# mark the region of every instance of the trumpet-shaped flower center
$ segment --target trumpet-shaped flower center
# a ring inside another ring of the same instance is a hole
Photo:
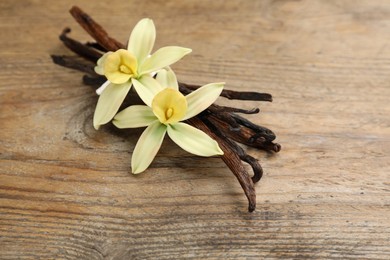
[[[130,79],[130,78],[137,77],[137,72],[138,66],[136,57],[130,52],[127,50],[121,49],[110,54],[105,58],[104,63],[104,74],[111,83],[120,84],[124,83]]]
[[[183,119],[186,114],[187,110],[187,101],[184,95],[177,90],[171,88],[167,88],[157,93],[152,102],[152,108],[153,112],[160,122],[166,125],[179,122]]]

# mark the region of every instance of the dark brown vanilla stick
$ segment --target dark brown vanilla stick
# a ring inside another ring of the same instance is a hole
[[[230,90],[225,90],[225,88],[221,94],[221,96],[229,99],[246,100],[261,101],[265,101],[272,102],[272,95],[268,94],[269,93],[249,92],[241,92]],[[187,89],[193,91],[197,89],[202,86],[194,85],[192,85],[180,82],[179,83],[179,87]]]
[[[253,157],[249,155],[237,144],[229,139],[222,130],[224,128],[220,128],[220,125],[211,118],[209,117],[207,118],[202,118],[206,125],[217,135],[228,143],[231,149],[232,150],[238,155],[241,160],[246,162],[251,165],[254,175],[251,180],[255,183],[258,182],[261,178],[263,174],[263,172],[262,168],[257,160]]]
[[[81,71],[90,74],[96,74],[94,70],[94,66],[91,66],[91,64],[86,62],[79,59],[77,60],[75,57],[59,55],[51,55],[51,57],[54,63],[62,66],[65,67]]]
[[[223,112],[234,113],[251,114],[256,114],[260,112],[260,109],[258,108],[254,108],[249,110],[245,109],[238,108],[232,107],[222,106],[216,105],[214,104],[214,110],[217,114],[219,111]]]
[[[261,147],[264,142],[266,142],[265,138],[264,137],[252,138],[257,134],[253,130],[246,127],[240,127],[239,130],[235,131],[224,131],[224,132],[227,136],[228,137],[238,142],[252,147],[257,148]],[[212,114],[211,114],[207,116],[213,121],[213,123],[219,126],[219,129],[227,130],[230,126],[227,122]]]
[[[232,130],[228,131],[231,126],[227,121],[222,120],[218,117],[213,114],[209,114],[207,117],[224,133],[227,137],[239,143],[255,148],[267,151],[278,152],[281,150],[281,146],[278,144],[273,142],[266,139],[267,135],[262,135],[264,134],[256,132],[252,129],[241,125],[240,126],[239,130]],[[269,129],[259,126],[261,128],[266,130],[264,131],[270,131]]]
[[[106,49],[97,43],[95,42],[88,42],[84,44],[86,45],[84,46],[90,47],[103,52],[106,52]]]
[[[84,29],[91,36],[97,41],[99,45],[103,47],[108,51],[115,51],[119,49],[123,49],[126,47],[116,40],[108,36],[107,32],[87,14],[78,7],[77,6],[73,6],[70,11],[70,12],[75,19]]]
[[[71,31],[71,29],[69,28],[65,28],[61,34],[59,38],[65,45],[67,47],[71,50],[76,53],[80,56],[85,58],[95,63],[102,55],[101,53],[97,51],[93,48],[86,46],[79,42],[67,36]]]
[[[84,75],[83,78],[83,83],[86,85],[91,86],[96,88],[100,87],[103,83],[107,81],[107,79],[105,77],[101,76],[94,76]]]
[[[206,125],[203,121],[196,117],[195,117],[188,120],[189,123],[199,129],[208,134],[212,138],[217,141],[224,154],[221,158],[229,168],[235,175],[244,191],[249,203],[248,207],[248,211],[251,212],[255,210],[256,206],[256,194],[253,182],[245,168],[242,164],[239,154],[235,153],[234,147],[232,147],[232,143],[227,139],[222,138],[218,135]]]

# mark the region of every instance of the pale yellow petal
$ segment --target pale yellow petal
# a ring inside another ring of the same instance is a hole
[[[133,152],[131,163],[132,167],[132,171],[135,175],[147,169],[152,162],[161,146],[166,132],[166,126],[157,121],[147,127],[139,139]]]
[[[163,70],[159,71],[156,77],[156,79],[160,84],[162,86],[165,88],[172,88],[176,90],[178,90],[178,84],[176,76],[172,69],[161,69]]]
[[[152,111],[150,107],[142,105],[135,105],[128,107],[120,112],[114,117],[113,122],[114,125],[119,128],[133,128],[144,127],[149,125],[155,121],[158,120],[157,118]]]
[[[120,84],[120,85],[110,83],[101,94],[98,101],[95,111],[93,120],[93,124],[96,130],[102,125],[107,123],[114,117],[130,89],[131,87],[131,83]]]
[[[151,107],[152,101],[155,95],[160,92],[163,88],[155,79],[147,75],[143,76],[137,80],[138,79],[132,79],[133,84],[136,91],[139,96],[146,105]]]
[[[108,51],[110,52],[106,52],[102,57],[98,59],[97,64],[94,69],[96,73],[100,75],[104,75],[104,65],[105,59],[106,59],[108,55],[112,54],[114,52]]]
[[[220,95],[223,89],[225,83],[212,83],[204,86],[194,91],[188,95],[186,97],[188,105],[187,113],[183,119],[184,120],[188,119],[195,116],[200,113],[206,109],[215,102],[215,101]]]
[[[167,131],[170,138],[178,145],[183,149],[190,153],[201,156],[206,156],[223,155],[223,152],[216,141],[200,130],[189,125],[184,123],[177,123],[172,125],[168,125]]]
[[[147,74],[158,71],[159,70],[176,62],[189,53],[193,50],[186,48],[174,46],[167,46],[169,47],[165,47],[161,48],[151,55],[151,57],[147,58],[141,66],[139,70],[140,75],[141,74]]]
[[[130,36],[128,44],[128,50],[134,54],[138,60],[140,65],[144,60],[151,52],[153,48],[156,36],[156,32],[154,24],[152,20],[148,18],[143,18],[145,19],[140,20],[134,28]]]

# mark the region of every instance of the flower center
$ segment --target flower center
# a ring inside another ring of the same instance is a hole
[[[167,88],[157,93],[152,102],[152,109],[154,113],[161,123],[166,124],[170,124],[178,122],[183,119],[186,114],[187,110],[187,101],[183,94],[176,90],[171,88]]]
[[[123,65],[123,64],[119,66],[119,71],[124,73],[127,74],[133,74],[130,68],[125,65]]]
[[[117,84],[121,84],[126,82],[132,78],[137,77],[137,73],[138,65],[137,60],[133,54],[127,50],[121,49],[108,55],[107,56],[104,61],[103,68],[104,74],[110,82]]]
[[[173,108],[169,108],[167,109],[165,115],[166,113],[166,117],[167,119],[171,118],[174,113],[174,112]]]

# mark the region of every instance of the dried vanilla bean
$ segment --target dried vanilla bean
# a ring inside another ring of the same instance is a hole
[[[71,32],[71,28],[65,28],[61,34],[59,38],[65,45],[67,47],[71,50],[76,53],[80,56],[85,58],[95,63],[102,55],[101,53],[97,51],[93,48],[86,46],[75,40],[67,36]]]
[[[249,92],[241,92],[230,90],[224,90],[222,94],[220,95],[222,96],[229,99],[247,100],[260,101],[265,101],[272,102],[272,95],[268,94],[269,93]],[[201,86],[187,84],[183,83],[179,83],[179,85],[184,87],[193,91],[200,87]]]
[[[214,132],[221,138],[227,142],[228,142],[231,149],[235,151],[235,154],[237,154],[241,160],[246,162],[251,165],[254,175],[251,180],[255,183],[258,182],[261,178],[263,174],[263,172],[262,168],[256,159],[245,152],[242,147],[241,147],[237,144],[229,139],[221,130],[216,123],[212,119],[208,118],[203,120],[210,129]]]
[[[103,47],[107,51],[115,51],[119,49],[123,49],[126,47],[116,40],[108,36],[107,32],[87,14],[78,7],[74,5],[70,10],[70,12],[75,19],[83,28],[86,32],[96,40],[99,45]]]
[[[90,74],[96,74],[94,71],[94,66],[91,66],[91,64],[71,56],[67,56],[63,55],[62,56],[58,55],[51,55],[51,57],[54,63],[62,66],[65,67],[81,71]]]
[[[255,210],[256,206],[256,194],[253,182],[245,168],[242,164],[241,159],[234,148],[233,143],[228,138],[224,138],[216,133],[216,129],[211,129],[202,120],[197,117],[195,117],[188,120],[189,124],[194,126],[208,134],[212,138],[217,141],[224,154],[221,158],[229,168],[233,172],[240,184],[244,191],[249,203],[248,206],[248,211],[251,212]]]

